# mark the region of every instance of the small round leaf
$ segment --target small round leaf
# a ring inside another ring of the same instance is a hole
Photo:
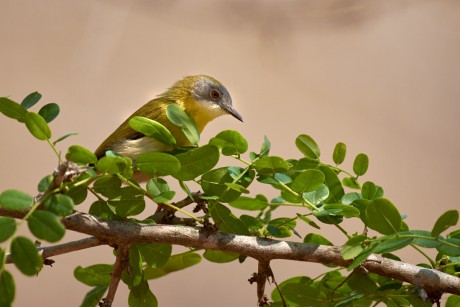
[[[356,157],[353,164],[353,169],[354,173],[358,176],[362,176],[363,175],[367,172],[368,168],[369,160],[367,155],[362,153],[361,153],[356,156]]]
[[[60,221],[57,215],[53,213],[47,211],[39,210],[35,210],[28,220],[28,225],[30,230],[37,238],[45,240],[49,242],[56,242],[60,240],[64,236],[65,232],[65,227]]]
[[[320,188],[323,183],[325,179],[324,175],[321,171],[313,169],[309,169],[299,174],[293,181],[291,185],[292,190],[300,194],[307,192],[311,192],[316,190]]]
[[[74,145],[69,147],[66,155],[66,159],[73,162],[78,163],[86,164],[93,163],[93,164],[97,162],[97,158],[95,154],[91,151],[90,150],[78,145]]]
[[[333,161],[338,165],[342,163],[343,163],[344,160],[346,155],[346,144],[340,142],[336,144],[336,145],[333,152]]]
[[[11,256],[13,262],[20,271],[24,274],[28,276],[33,276],[37,274],[41,269],[43,265],[43,259],[38,253],[37,247],[33,244],[31,240],[25,237],[19,236],[14,238],[11,244]]]
[[[39,110],[38,114],[48,123],[49,123],[55,119],[58,115],[60,111],[59,105],[58,105],[55,103],[50,103],[45,105]]]
[[[296,138],[295,143],[297,147],[305,156],[310,158],[317,159],[320,157],[320,150],[316,142],[310,136],[303,134],[301,135],[300,135]]]

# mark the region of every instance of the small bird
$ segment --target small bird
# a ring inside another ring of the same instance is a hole
[[[171,104],[177,104],[195,120],[200,133],[210,121],[219,116],[229,114],[243,122],[242,116],[232,107],[232,100],[226,88],[218,81],[210,76],[202,75],[196,75],[194,76],[188,76],[175,83],[170,89],[144,105],[135,112],[127,119],[99,146],[95,152],[98,159],[104,156],[107,150],[111,150],[135,160],[137,156],[143,153],[153,151],[168,151],[173,149],[173,148],[132,129],[129,125],[129,120],[136,116],[142,116],[157,121],[167,128],[175,138],[177,147],[192,146],[182,131],[181,128],[171,123],[166,114],[166,108]]]

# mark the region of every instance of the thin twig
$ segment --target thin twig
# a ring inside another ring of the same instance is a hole
[[[38,248],[39,252],[44,259],[80,250],[97,246],[103,245],[107,243],[98,239],[94,237],[89,237],[82,239],[78,240],[46,247],[42,247]],[[9,254],[7,257],[6,263],[13,263]]]
[[[262,307],[268,305],[267,303],[267,299],[265,295],[265,287],[268,277],[272,275],[270,267],[270,261],[264,260],[260,260],[258,263],[257,284],[257,288],[258,306]]]
[[[129,250],[129,246],[119,246],[117,252],[116,260],[115,262],[113,271],[111,275],[111,280],[107,294],[102,303],[101,302],[101,307],[111,307],[115,297],[119,282],[120,282],[123,270],[127,267],[128,263]]]

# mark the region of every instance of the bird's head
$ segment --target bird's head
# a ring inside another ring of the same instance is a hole
[[[225,87],[218,81],[210,76],[202,75],[196,75],[194,76],[188,76],[175,83],[171,88],[160,96],[161,97],[174,101],[185,109],[195,120],[201,131],[208,122],[217,117],[222,115],[229,114],[243,122],[242,116],[233,108],[231,96]]]

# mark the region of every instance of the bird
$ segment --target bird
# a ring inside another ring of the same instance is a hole
[[[136,116],[142,116],[158,122],[167,128],[175,138],[177,147],[186,147],[192,145],[182,131],[180,127],[173,124],[168,118],[166,114],[167,107],[171,104],[176,104],[180,107],[194,119],[200,134],[208,123],[217,117],[228,114],[243,122],[243,118],[239,112],[233,107],[231,97],[224,85],[212,77],[205,75],[192,75],[183,78],[175,83],[167,90],[156,98],[146,103],[125,120],[115,131],[106,138],[96,150],[95,153],[98,159],[102,158],[108,150],[114,151],[119,154],[135,160],[140,154],[155,151],[171,151],[173,148],[132,129],[129,124],[129,120]]]

